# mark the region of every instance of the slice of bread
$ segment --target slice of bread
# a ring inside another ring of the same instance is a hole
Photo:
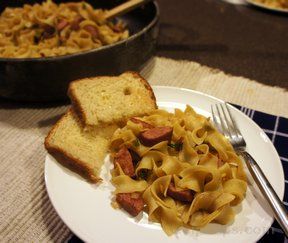
[[[157,108],[155,96],[148,82],[137,73],[133,72],[126,72],[119,76],[106,76],[91,78],[87,78],[71,82],[68,90],[68,94],[74,107],[84,122],[86,126],[96,126],[100,124],[124,123],[129,117],[138,116],[142,116],[150,113]]]
[[[56,157],[57,161],[81,175],[88,180],[92,182],[96,182],[100,180],[99,173],[108,149],[109,143],[109,139],[117,128],[117,126],[113,125],[105,127],[99,127],[96,129],[86,131],[83,126],[76,113],[71,108],[54,126],[49,133],[45,140],[45,147],[52,156]]]

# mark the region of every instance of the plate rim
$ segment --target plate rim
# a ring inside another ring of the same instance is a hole
[[[88,240],[89,242],[89,239],[85,239],[86,233],[85,233],[79,229],[75,229],[74,225],[69,223],[67,219],[67,217],[62,217],[62,213],[59,210],[58,206],[56,206],[54,201],[52,199],[52,191],[50,191],[48,184],[49,184],[49,180],[47,172],[48,164],[47,159],[49,158],[53,158],[54,157],[47,152],[45,158],[44,174],[45,186],[49,199],[54,209],[60,218],[64,223],[71,231],[75,235],[79,238],[84,241]],[[277,155],[280,163],[281,169],[281,178],[284,183],[284,186],[281,187],[282,191],[281,191],[279,196],[282,202],[284,197],[285,192],[285,179],[283,165],[280,158],[278,153],[274,145],[265,132],[259,127],[257,123],[252,120],[251,118],[241,111],[239,110],[235,107],[229,104],[228,104],[230,108],[240,113],[250,120],[251,124],[253,124],[253,126],[259,130],[263,131],[265,135],[269,140],[270,145],[272,145],[271,147]],[[225,101],[212,95],[208,94],[202,92],[187,88],[183,88],[174,86],[156,85],[152,85],[152,89],[165,89],[183,91],[188,92],[207,97],[211,99],[216,100],[220,102],[225,102]],[[269,228],[270,228],[274,221],[274,217],[271,217],[271,219],[269,223]],[[267,232],[263,232],[258,240]]]

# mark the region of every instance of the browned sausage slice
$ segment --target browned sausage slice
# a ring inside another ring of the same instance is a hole
[[[62,31],[65,27],[69,25],[69,22],[64,19],[60,19],[56,27],[56,28],[58,31]]]
[[[85,19],[81,16],[79,15],[77,15],[73,21],[71,23],[71,29],[74,30],[78,30],[80,28],[79,24]]]
[[[41,26],[43,28],[44,32],[43,31],[42,36],[45,40],[46,39],[53,37],[55,33],[55,29],[54,27],[47,24],[45,24]]]
[[[123,31],[125,26],[121,23],[119,22],[116,24],[111,26],[111,28],[112,28],[114,32],[119,33]]]
[[[116,154],[114,158],[114,165],[116,165],[116,163],[120,163],[119,164],[125,174],[129,176],[134,176],[135,172],[131,155],[126,147],[122,147]]]
[[[174,185],[175,184],[171,183],[170,184],[167,191],[167,195],[176,200],[178,200],[184,202],[189,202],[189,203],[193,201],[194,196],[192,191],[187,189],[188,190],[177,190]]]
[[[172,136],[173,130],[173,129],[174,128],[166,126],[168,127],[158,127],[147,130],[140,133],[138,137],[141,143],[146,146],[152,146],[160,142],[165,141],[170,141]]]
[[[147,127],[147,129],[151,129],[155,127],[154,126],[139,119],[134,117],[130,118],[130,120],[134,123],[143,125],[141,126],[146,129]]]
[[[131,215],[135,217],[143,210],[144,206],[144,202],[140,193],[120,193],[116,195],[116,200],[121,207]]]
[[[84,29],[91,34],[92,38],[94,39],[98,38],[99,35],[98,30],[95,26],[91,25],[87,25],[82,28]]]

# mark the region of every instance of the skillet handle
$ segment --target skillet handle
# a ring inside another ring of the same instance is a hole
[[[134,9],[147,3],[151,1],[152,0],[130,0],[126,2],[111,9],[107,12],[106,13],[104,17],[107,20],[115,17],[118,16],[122,15]]]

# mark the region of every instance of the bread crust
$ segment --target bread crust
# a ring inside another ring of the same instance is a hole
[[[89,181],[94,183],[103,180],[94,174],[94,169],[90,167],[80,159],[74,157],[69,153],[61,148],[50,143],[50,141],[58,128],[61,122],[71,113],[77,116],[78,120],[84,129],[90,126],[87,122],[87,118],[85,115],[85,113],[80,101],[77,97],[75,93],[75,88],[74,84],[85,79],[80,79],[74,81],[70,83],[67,94],[70,98],[73,108],[70,108],[59,120],[52,128],[48,134],[45,139],[44,145],[49,154],[50,154],[60,163],[71,170],[79,174],[83,177]],[[149,84],[139,73],[131,71],[126,72],[121,75],[130,74],[135,78],[140,80],[140,81],[148,91],[151,99],[154,105],[155,109],[157,109],[156,99],[153,90]],[[103,76],[96,78],[102,78]],[[86,79],[92,79],[91,77]]]
[[[79,117],[86,126],[87,123],[87,118],[84,111],[83,106],[82,108],[81,103],[75,94],[74,87],[73,87],[75,83],[82,81],[84,79],[77,79],[79,80],[72,81],[69,85],[67,94],[69,97],[71,101],[73,107],[75,111]]]
[[[86,126],[91,126],[88,122],[83,108],[80,101],[75,94],[75,91],[74,84],[83,80],[84,79],[77,79],[79,80],[72,81],[69,85],[68,91],[67,93],[70,99],[75,111],[77,114],[81,119]],[[140,79],[141,82],[148,91],[151,99],[153,101],[155,109],[159,108],[158,107],[156,102],[156,98],[155,96],[152,88],[148,82],[148,81],[143,78],[139,73],[132,71],[127,71],[120,75],[129,74],[130,74],[134,77]],[[95,78],[99,79],[104,77],[108,77],[106,76],[100,76]],[[84,78],[87,79],[91,79],[96,77],[91,77],[89,78]]]
[[[57,146],[54,146],[50,144],[50,140],[61,122],[64,119],[68,116],[70,112],[73,112],[71,107],[57,122],[52,128],[46,137],[44,143],[44,145],[49,154],[50,154],[61,164],[74,172],[78,173],[88,181],[92,183],[96,183],[103,180],[99,177],[95,176],[93,169],[89,167],[82,161],[81,160],[74,157],[73,156]]]

